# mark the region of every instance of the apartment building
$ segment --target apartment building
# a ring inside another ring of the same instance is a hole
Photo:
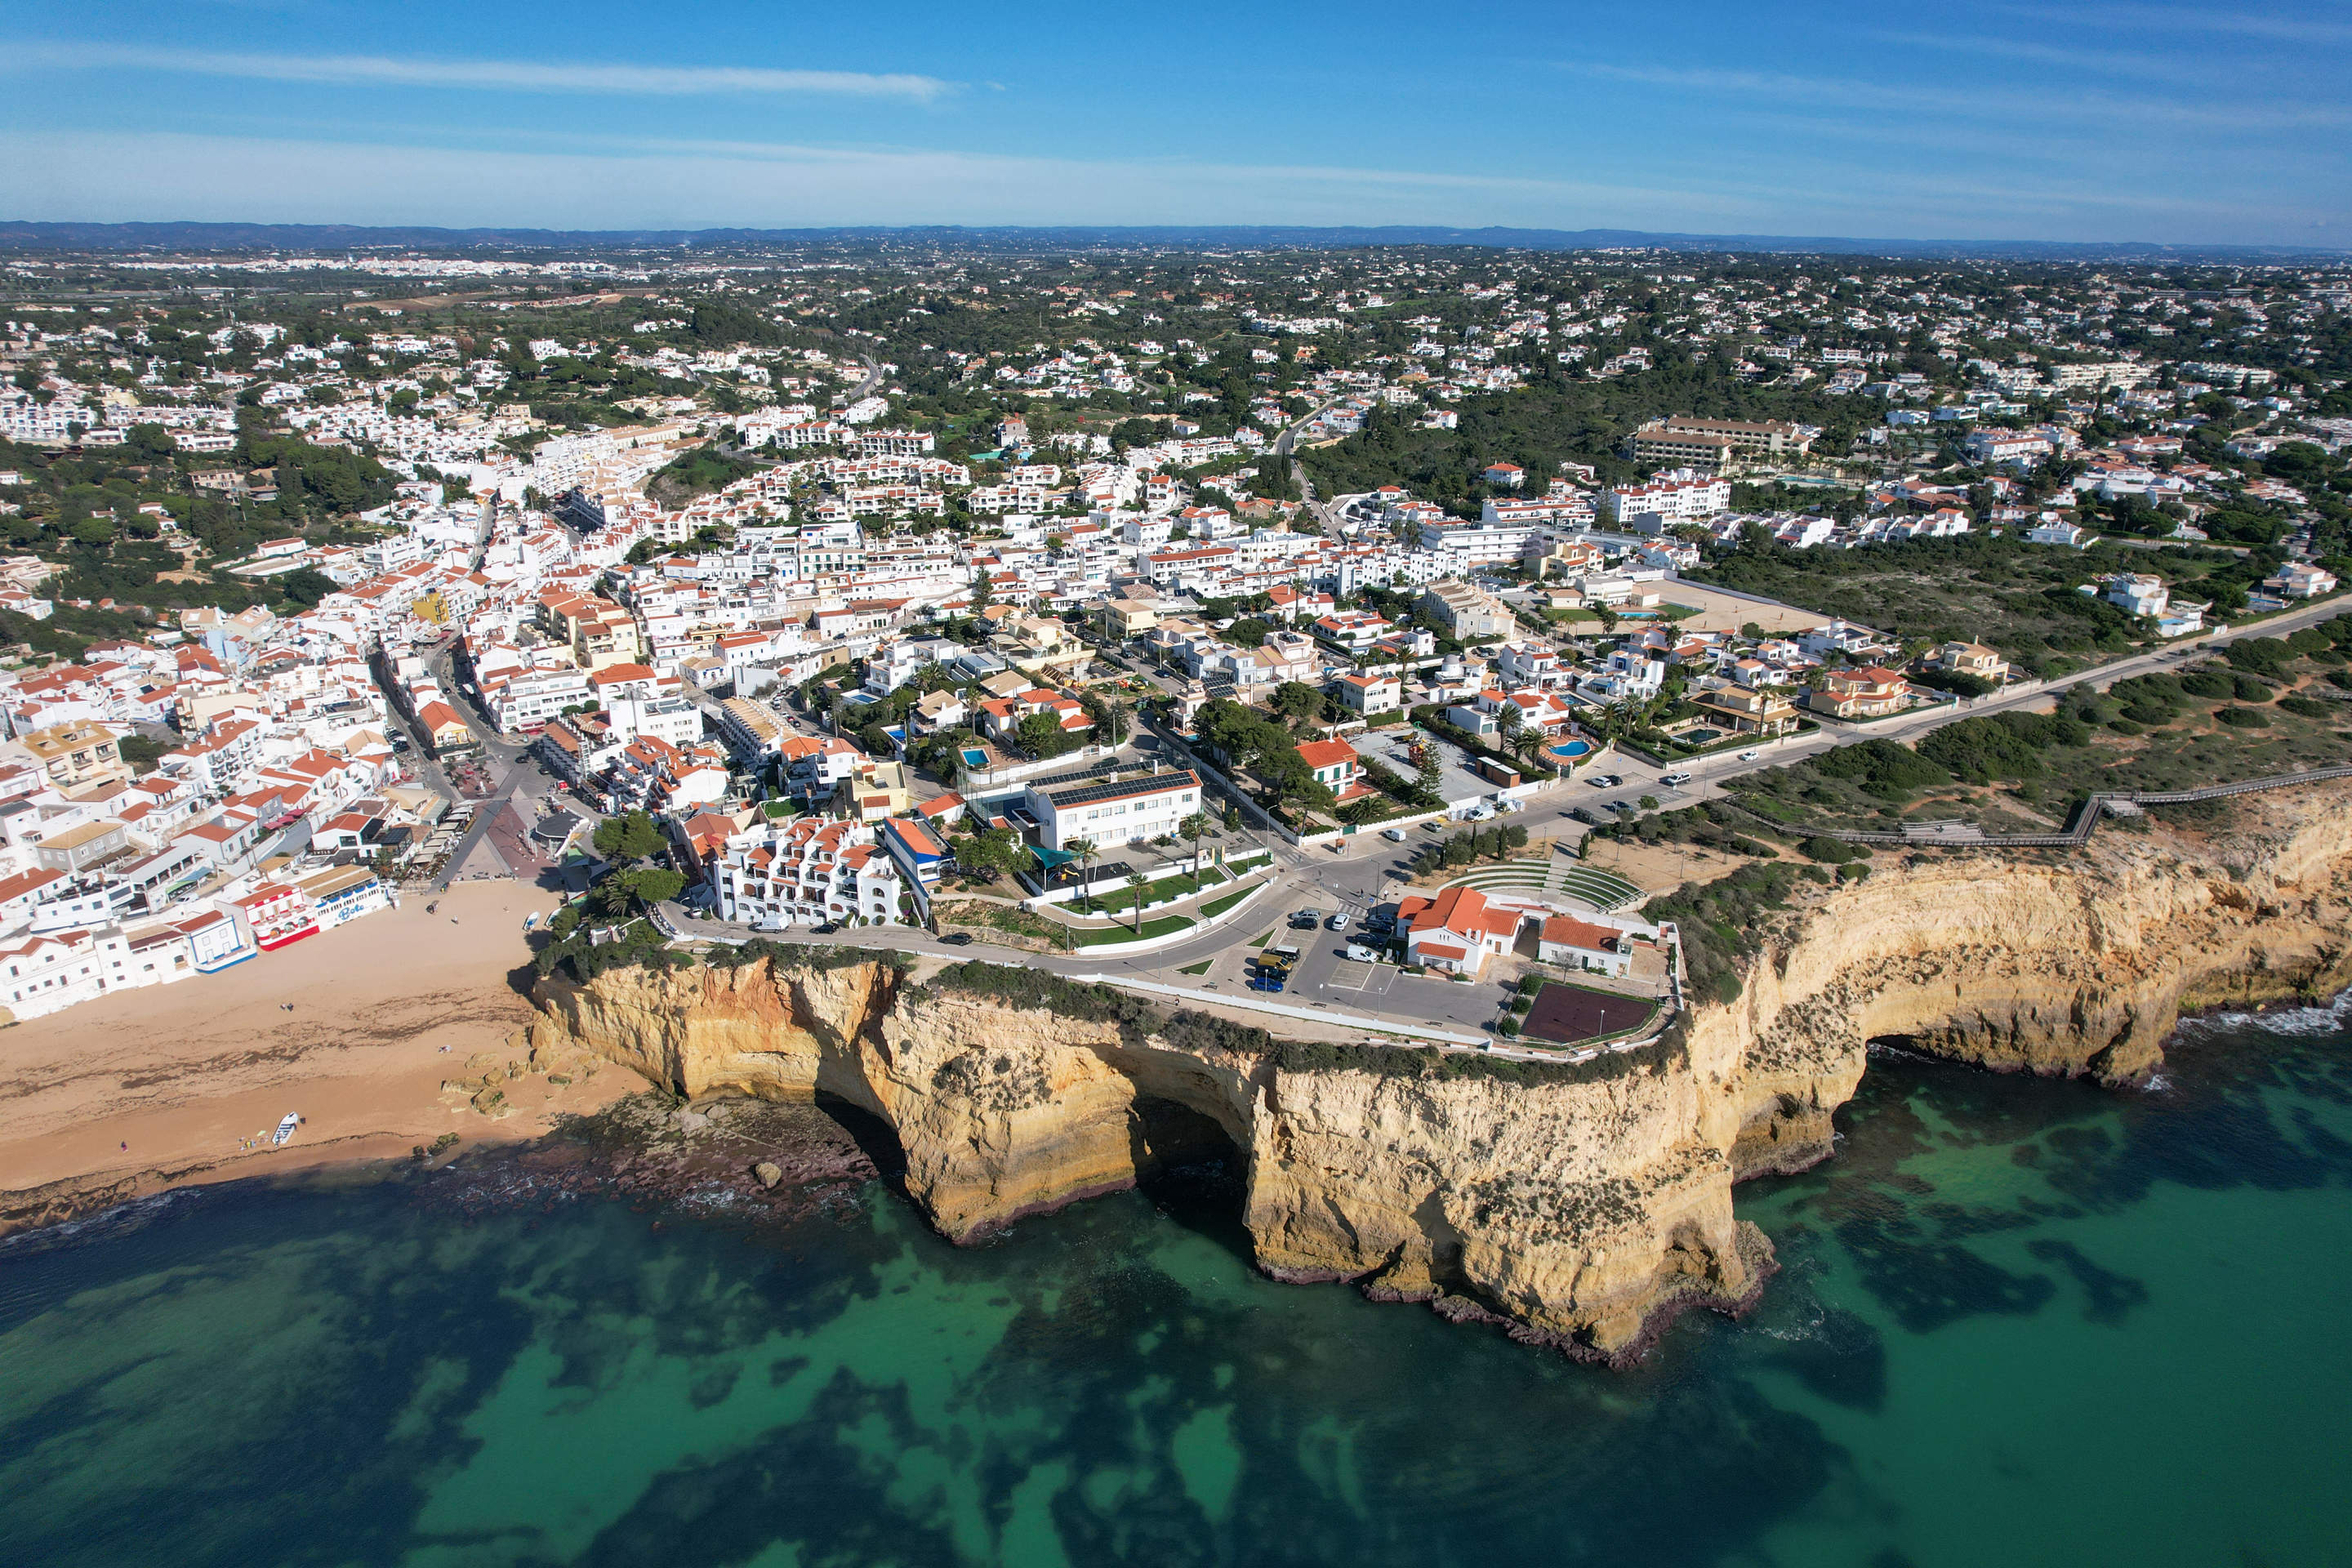
[[[905,882],[893,858],[879,846],[877,829],[870,824],[803,818],[782,824],[760,824],[728,837],[718,851],[711,879],[720,918],[761,927],[777,928],[829,922],[898,923]]]
[[[1684,414],[1647,422],[1635,431],[1632,445],[1635,460],[1727,470],[1750,454],[1787,458],[1805,455],[1818,430],[1783,421],[1748,421],[1700,419]]]
[[[1507,636],[1514,629],[1514,618],[1508,607],[1493,595],[1465,582],[1441,581],[1427,585],[1414,606],[1435,619],[1455,641]]]
[[[1183,818],[1202,809],[1203,795],[1199,778],[1189,770],[1175,770],[1060,785],[1045,780],[1024,787],[1021,809],[1036,826],[1042,846],[1058,852],[1080,837],[1105,846],[1148,840],[1163,835],[1175,836]]]
[[[1484,566],[1516,564],[1526,552],[1544,519],[1507,516],[1497,510],[1492,519],[1425,521],[1418,524],[1418,540],[1424,548],[1436,553],[1452,572],[1464,573]]]
[[[1699,522],[1729,510],[1731,489],[1728,479],[1681,468],[1641,485],[1610,487],[1601,493],[1601,512],[1620,526],[1652,533],[1662,532],[1685,522]]]
[[[100,725],[86,721],[53,725],[26,733],[21,742],[48,783],[61,789],[79,789],[94,784],[128,780],[131,770],[121,762],[115,736]]]

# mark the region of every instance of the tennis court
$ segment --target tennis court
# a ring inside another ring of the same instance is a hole
[[[1573,1044],[1639,1030],[1656,1012],[1656,1004],[1646,997],[1598,991],[1555,982],[1545,984],[1537,995],[1520,1032],[1524,1037],[1559,1044]]]

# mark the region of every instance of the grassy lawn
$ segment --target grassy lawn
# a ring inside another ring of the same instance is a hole
[[[1187,916],[1166,916],[1145,921],[1139,933],[1130,927],[1120,927],[1076,933],[1075,942],[1077,947],[1098,947],[1150,939],[1174,933],[1192,927],[1195,922]]]
[[[1145,905],[1188,897],[1228,880],[1227,876],[1213,866],[1204,866],[1199,879],[1182,872],[1153,881],[1141,890]],[[1106,914],[1129,912],[1136,907],[1137,897],[1135,889],[1124,888],[1087,901],[1074,901],[1070,908]]]
[[[1237,906],[1253,892],[1255,889],[1244,889],[1212,900],[1202,906],[1198,913],[1203,918],[1213,918]]]
[[[1203,974],[1213,966],[1214,960],[1202,960],[1196,963],[1181,967],[1178,973],[1196,976]]]

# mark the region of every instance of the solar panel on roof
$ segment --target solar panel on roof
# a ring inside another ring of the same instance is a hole
[[[1197,786],[1198,780],[1187,770],[1157,775],[1139,777],[1120,783],[1108,783],[1053,793],[1047,797],[1057,809],[1154,792],[1158,789]]]

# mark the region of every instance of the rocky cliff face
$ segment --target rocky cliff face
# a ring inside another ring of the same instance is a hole
[[[1829,1153],[1830,1116],[1859,1083],[1868,1041],[1881,1038],[1999,1070],[2131,1082],[2160,1065],[2162,1043],[2186,1011],[2330,996],[2352,979],[2352,793],[2340,785],[2237,798],[2231,828],[2210,839],[2153,825],[2147,832],[2103,831],[2082,856],[1884,855],[1871,876],[1778,921],[1735,1004],[1696,1010],[1689,1050],[1699,1086],[1704,1139],[1727,1150],[1738,1177],[1800,1169]]]
[[[1575,1069],[1518,1070],[1383,1048],[1287,1050],[1237,1029],[1160,1024],[1139,1006],[1025,1005],[908,980],[885,964],[609,973],[588,985],[543,982],[531,1047],[547,1058],[591,1051],[689,1095],[838,1096],[886,1120],[905,1150],[908,1194],[957,1240],[1135,1180],[1177,1139],[1214,1127],[1234,1148],[1259,1266],[1286,1280],[1354,1280],[1382,1298],[1428,1300],[1452,1317],[1499,1319],[1518,1334],[1603,1360],[1634,1354],[1672,1310],[1691,1303],[1737,1310],[1769,1273],[1769,1245],[1732,1212],[1737,1180],[1807,1166],[1828,1153],[1832,1114],[1860,1081],[1869,1040],[1888,1037],[1991,1068],[2126,1079],[2150,1069],[2182,1008],[2324,992],[2346,983],[2347,904],[2339,881],[2352,849],[2352,791],[2262,798],[2224,843],[2166,832],[2103,835],[2095,853],[2061,862],[1920,856],[1780,916],[1735,1004],[1702,1007],[1664,1044]]]

